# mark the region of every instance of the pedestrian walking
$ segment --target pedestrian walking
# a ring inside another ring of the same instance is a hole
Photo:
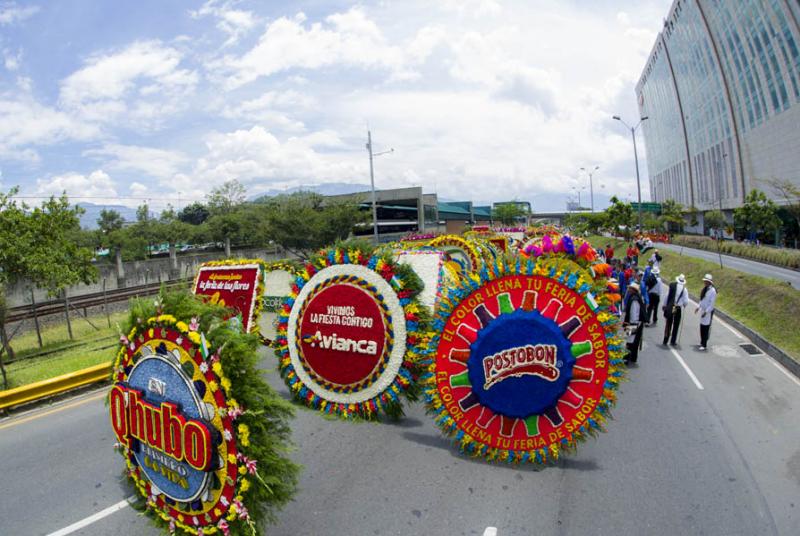
[[[705,274],[703,279],[704,287],[701,292],[700,297],[700,301],[697,308],[695,309],[695,313],[701,312],[700,323],[700,345],[698,349],[701,351],[706,351],[709,337],[711,324],[715,309],[715,302],[717,294],[717,290],[713,283],[713,279],[711,274]]]
[[[655,249],[649,260],[653,267],[659,267],[660,269],[660,262],[662,261],[662,257],[659,252],[658,249]]]
[[[643,325],[645,317],[645,308],[641,297],[639,284],[633,281],[629,286],[623,321],[623,326],[627,335],[626,340],[626,346],[629,352],[625,358],[625,364],[637,363],[638,359],[638,355],[641,345],[643,329]]]
[[[661,298],[662,286],[659,267],[655,265],[645,282],[645,286],[649,301],[648,309],[646,317],[646,324],[657,325],[658,317],[657,313]]]
[[[688,303],[688,292],[685,286],[686,280],[684,274],[680,274],[674,282],[670,283],[666,301],[662,309],[665,320],[665,328],[663,341],[662,345],[666,346],[668,342],[675,347],[677,343],[677,338],[682,318],[683,309]]]

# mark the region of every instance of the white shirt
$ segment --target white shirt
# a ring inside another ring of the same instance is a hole
[[[677,283],[676,288],[675,299],[674,306],[686,307],[688,304],[688,293],[685,289],[684,285],[680,283]]]
[[[715,309],[715,301],[717,292],[714,286],[710,285],[704,297],[700,302],[699,307],[701,313],[700,324],[703,325],[710,325],[712,319],[711,314]]]

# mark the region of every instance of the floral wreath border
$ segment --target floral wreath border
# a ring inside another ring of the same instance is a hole
[[[609,298],[604,282],[589,279],[583,274],[565,270],[558,271],[554,266],[548,269],[538,262],[517,257],[515,261],[503,259],[490,263],[480,272],[464,280],[459,286],[449,289],[436,312],[433,323],[435,335],[430,344],[431,351],[424,362],[425,370],[420,379],[423,390],[427,412],[433,415],[435,423],[462,453],[474,457],[480,457],[493,462],[546,464],[556,462],[563,451],[574,451],[578,443],[605,430],[604,424],[611,416],[611,410],[615,403],[619,384],[624,379],[625,371],[623,364],[624,342],[619,333],[619,318],[612,312],[613,300]],[[436,383],[436,354],[440,340],[440,336],[449,316],[463,299],[488,282],[509,275],[537,275],[553,279],[573,290],[585,299],[593,295],[598,306],[596,313],[606,336],[609,353],[609,371],[600,400],[584,424],[577,430],[569,434],[558,443],[553,443],[547,448],[520,450],[494,448],[480,442],[459,428],[440,397]]]

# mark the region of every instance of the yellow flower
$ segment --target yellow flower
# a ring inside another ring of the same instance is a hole
[[[222,372],[222,367],[221,363],[218,361],[212,365],[212,369],[214,373],[220,376]]]
[[[244,435],[248,435],[249,433],[249,429],[247,425],[243,423],[242,423],[238,425],[238,430],[239,434]]]
[[[209,388],[212,392],[216,392],[217,391],[219,387],[217,383],[218,382],[211,380],[208,384]]]
[[[223,377],[221,380],[221,384],[223,388],[226,392],[230,390],[231,386],[231,382],[227,377]]]
[[[245,479],[241,479],[240,490],[241,493],[244,493],[249,490],[250,486],[250,484],[249,480]]]
[[[240,442],[242,446],[246,447],[250,445],[249,439],[249,435],[244,435],[240,437]]]
[[[196,332],[189,332],[188,335],[189,339],[195,344],[200,344],[201,340],[201,339],[200,335]]]
[[[213,512],[216,517],[220,517],[222,515],[222,511],[218,508],[214,508]]]
[[[188,326],[184,322],[180,321],[176,323],[176,327],[181,331],[184,332],[188,331]]]
[[[235,455],[233,454],[229,454],[228,457],[228,462],[231,463],[236,463],[237,460]]]
[[[244,466],[240,466],[238,469],[238,473],[241,475],[245,475],[247,472],[247,468]]]
[[[238,404],[235,399],[232,398],[227,401],[227,405],[232,408],[233,408],[239,405]]]

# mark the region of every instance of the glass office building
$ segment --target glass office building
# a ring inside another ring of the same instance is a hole
[[[776,178],[790,180],[800,187],[800,0],[674,0],[636,88],[640,114],[649,118],[642,125],[646,144],[651,197],[656,202],[673,199],[688,207],[708,210],[722,206],[725,210],[740,207],[747,192],[756,188],[772,194],[766,181]]]

